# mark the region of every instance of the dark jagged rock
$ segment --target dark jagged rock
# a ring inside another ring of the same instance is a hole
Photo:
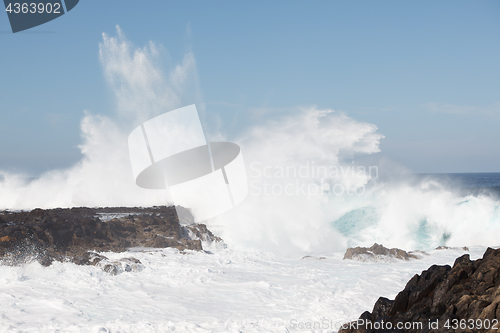
[[[307,256],[305,256],[301,258],[302,260],[307,259],[307,260],[311,259],[320,260],[324,260],[327,258],[323,257],[318,257],[306,255]]]
[[[488,248],[481,259],[471,261],[468,253],[457,258],[452,269],[449,265],[441,266],[433,265],[419,275],[415,275],[393,301],[381,297],[375,304],[371,313],[367,311],[362,314],[358,322],[348,323],[338,333],[405,332],[485,332],[489,333],[497,332],[500,327],[500,249],[496,250]],[[398,323],[410,323],[407,328],[396,329]],[[389,324],[393,329],[387,329]],[[461,322],[465,324],[460,328]],[[483,328],[488,324],[488,329]]]
[[[345,254],[343,259],[348,259],[362,261],[381,261],[395,259],[402,259],[406,260],[413,259],[419,259],[419,256],[409,252],[396,248],[389,249],[376,243],[369,248],[363,247],[348,248]]]
[[[109,260],[106,256],[93,252],[87,252],[83,254],[76,256],[72,259],[72,262],[78,265],[87,265],[98,266],[104,271],[112,275],[116,275],[122,272],[134,272],[141,271],[143,267],[142,263],[138,259],[130,257],[124,258],[114,261]]]
[[[202,250],[202,241],[222,241],[215,236],[202,224],[193,224],[192,216],[188,213],[182,214],[183,222],[179,221],[175,207],[130,208],[124,207],[102,208],[81,208],[43,210],[38,208],[28,212],[0,212],[0,262],[13,265],[36,259],[43,265],[48,266],[55,260],[63,261],[67,260],[81,264],[92,264],[98,258],[97,254],[89,255],[90,251],[107,251],[122,252],[132,247],[150,247],[159,248],[172,247],[181,250]]]
[[[465,246],[461,247],[453,247],[443,246],[439,246],[434,249],[436,250],[460,250],[469,251],[468,247]]]

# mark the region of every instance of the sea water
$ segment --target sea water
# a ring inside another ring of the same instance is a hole
[[[179,253],[176,249],[134,249],[129,253],[103,253],[111,259],[133,256],[143,262],[143,270],[111,276],[98,267],[56,262],[46,268],[35,262],[19,266],[0,265],[0,332],[288,332],[315,325],[317,332],[336,332],[338,325],[357,318],[363,311],[370,310],[379,296],[394,298],[412,276],[434,264],[453,264],[455,258],[467,252],[461,248],[467,246],[472,259],[479,258],[488,246],[498,246],[500,230],[499,174],[415,174],[376,160],[383,137],[375,125],[356,120],[341,112],[310,106],[291,108],[277,119],[272,117],[243,131],[240,137],[229,137],[204,123],[210,140],[235,142],[240,145],[247,169],[250,191],[244,202],[234,209],[206,223],[209,229],[224,240],[228,247],[203,244],[210,253],[196,252]],[[172,204],[165,192],[139,189],[133,180],[127,148],[127,137],[131,130],[153,116],[189,104],[204,105],[198,100],[196,64],[193,54],[189,53],[169,73],[163,73],[156,65],[161,59],[160,49],[152,42],[141,48],[134,47],[118,28],[117,36],[103,35],[99,55],[104,74],[116,99],[116,113],[112,115],[86,113],[81,122],[81,161],[68,169],[49,171],[32,179],[28,176],[0,170],[0,210],[30,210],[36,208],[126,206],[153,206]],[[376,242],[385,246],[426,252],[422,259],[384,263],[342,260],[346,247],[372,245]],[[257,173],[289,166],[298,170],[313,166],[342,171],[340,176],[320,177],[315,172],[305,176]],[[374,156],[373,163],[381,173],[352,174],[353,166],[362,167],[360,156]],[[453,249],[433,250],[442,245]],[[266,184],[272,191],[265,194]]]

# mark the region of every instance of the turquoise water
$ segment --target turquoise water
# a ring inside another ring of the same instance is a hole
[[[347,240],[347,246],[369,245],[375,242],[398,245],[407,249],[429,250],[441,245],[459,246],[470,245],[495,245],[500,242],[495,239],[494,234],[500,233],[500,173],[462,173],[458,174],[416,174],[406,179],[378,180],[381,190],[375,190],[363,197],[356,198],[355,207],[330,224]]]

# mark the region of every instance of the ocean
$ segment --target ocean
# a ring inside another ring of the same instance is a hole
[[[421,241],[433,239],[434,230],[430,225],[412,235],[427,252],[421,259],[359,262],[352,260],[342,260],[345,247],[340,250],[309,251],[284,253],[256,248],[256,242],[237,244],[226,230],[229,241],[227,247],[216,243],[203,243],[206,252],[189,251],[182,253],[175,249],[154,249],[136,248],[124,253],[103,253],[112,260],[132,256],[142,261],[143,269],[137,272],[126,272],[113,276],[96,267],[56,262],[47,268],[34,261],[20,266],[0,266],[0,332],[283,332],[336,332],[341,324],[357,319],[362,312],[370,310],[379,296],[394,298],[412,276],[434,264],[452,264],[457,257],[466,253],[473,259],[480,258],[486,249],[485,244],[459,243],[469,248],[451,247],[445,251],[432,249],[436,244],[445,245],[452,237],[435,244],[431,242],[426,245]],[[487,174],[448,174],[416,175],[415,184],[424,184],[423,197],[430,191],[435,194],[439,205],[442,193],[448,193],[441,183],[459,190],[455,208],[475,202],[474,207],[489,207],[482,201],[494,200],[494,209],[498,209],[498,192],[500,173]],[[364,245],[368,232],[383,228],[383,208],[370,199],[363,198],[369,205],[350,211],[331,223],[331,228],[340,230],[342,235],[355,245]],[[391,198],[398,197],[398,186],[394,186]],[[470,221],[470,230],[477,229],[473,222],[479,221]],[[428,190],[427,183],[432,183],[435,188]],[[412,191],[420,193],[418,185]],[[402,246],[406,250],[415,250],[408,246]]]
[[[312,325],[323,324],[315,332],[335,332],[342,323],[357,319],[362,312],[370,310],[379,296],[394,298],[412,276],[434,264],[452,264],[458,256],[468,252],[472,259],[480,258],[487,247],[498,247],[500,230],[499,173],[455,174],[413,174],[377,160],[382,136],[376,125],[356,120],[341,112],[310,106],[292,108],[246,129],[236,137],[228,138],[218,126],[206,129],[208,140],[234,142],[240,146],[248,177],[249,193],[243,202],[226,213],[204,222],[227,245],[204,243],[205,252],[180,252],[175,249],[133,249],[124,253],[104,253],[110,260],[133,256],[142,262],[143,270],[111,275],[94,266],[78,266],[69,262],[56,262],[45,268],[35,261],[18,266],[0,265],[0,332],[299,332]],[[196,62],[191,52],[169,75],[159,70],[158,47],[152,42],[138,49],[118,30],[116,36],[104,35],[99,47],[99,56],[105,77],[116,100],[116,112],[105,115],[86,112],[81,121],[81,160],[70,168],[45,172],[33,179],[22,174],[0,170],[0,210],[31,210],[35,208],[82,207],[147,207],[174,204],[166,191],[138,188],[133,177],[127,144],[130,132],[145,121],[165,112],[194,103],[203,106],[197,87]],[[425,251],[423,258],[406,261],[362,262],[342,259],[347,247],[372,246],[375,242],[389,248]],[[365,168],[356,157],[373,156],[374,165]],[[435,250],[439,246],[448,246],[447,250]]]
[[[477,195],[482,193],[499,196],[500,194],[500,173],[484,173],[455,173],[433,174],[419,174],[420,177],[434,177],[443,182],[452,183],[459,189],[462,195],[468,195],[466,194]]]
[[[113,277],[95,266],[78,266],[71,263],[55,263],[46,268],[35,262],[18,267],[0,266],[0,299],[1,305],[0,332],[301,332],[336,332],[342,323],[357,319],[362,312],[370,310],[380,295],[393,299],[411,277],[434,264],[452,264],[456,257],[468,252],[474,260],[481,257],[486,247],[470,247],[469,252],[459,249],[430,251],[423,259],[388,263],[342,260],[342,253],[331,253],[321,260],[316,258],[286,257],[263,251],[238,251],[231,249],[211,249],[211,254],[196,252],[182,254],[172,249],[158,249],[144,252],[120,253],[104,253],[111,259],[133,256],[141,261],[145,267],[141,272],[125,272]],[[306,324],[323,323],[328,325],[316,330],[304,330]]]

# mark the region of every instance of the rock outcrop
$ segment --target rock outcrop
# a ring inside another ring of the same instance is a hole
[[[108,269],[115,272],[132,270],[138,267],[133,258],[119,263],[111,262],[104,257],[91,252],[101,252],[105,251],[122,252],[132,247],[146,247],[161,248],[172,247],[181,250],[202,250],[202,241],[222,241],[215,236],[202,224],[193,224],[191,214],[182,214],[184,221],[180,222],[174,207],[132,208],[118,207],[116,208],[80,208],[43,210],[35,209],[29,212],[0,212],[0,262],[13,265],[36,259],[45,266],[50,265],[54,260],[75,262],[79,264],[110,265],[114,267]]]
[[[90,265],[100,267],[104,271],[112,275],[116,275],[123,272],[136,272],[140,271],[144,268],[142,264],[138,259],[131,257],[122,258],[114,261],[109,260],[106,256],[93,252],[85,252],[84,254],[73,257],[71,261],[78,265]]]
[[[419,259],[420,257],[415,254],[411,252],[407,252],[403,250],[396,248],[389,249],[376,243],[369,248],[363,247],[348,248],[343,258],[343,259],[347,259],[361,261],[391,261],[394,259],[401,259],[405,260],[414,259]]]
[[[327,258],[323,257],[318,257],[306,255],[307,256],[305,256],[300,259],[305,260],[324,260]]]
[[[468,247],[465,246],[461,247],[453,247],[443,246],[439,246],[434,249],[436,250],[460,250],[469,251]]]
[[[434,265],[412,278],[394,300],[381,297],[375,304],[371,313],[367,311],[362,314],[357,322],[349,323],[338,333],[393,332],[485,332],[489,333],[498,332],[500,325],[500,249],[496,250],[488,248],[482,258],[471,262],[468,253],[456,259],[453,268],[448,265],[442,266]]]

